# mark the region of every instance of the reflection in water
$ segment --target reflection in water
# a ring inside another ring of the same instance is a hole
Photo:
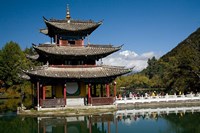
[[[69,117],[58,117],[54,118],[48,117],[38,117],[38,132],[42,133],[47,132],[49,133],[54,132],[73,133],[103,133],[110,132],[110,122],[111,124],[114,120],[114,115],[112,114],[104,114],[100,115],[87,116]],[[107,126],[107,127],[104,126],[108,125]]]
[[[113,133],[136,132],[159,133],[200,133],[200,125],[199,121],[200,117],[199,109],[195,107],[190,107],[190,111],[189,108],[181,108],[184,110],[180,110],[180,108],[174,108],[174,113],[171,108],[166,108],[164,112],[162,109],[157,109],[157,111],[152,109],[130,110],[120,110],[113,114],[107,114],[87,116],[71,117],[22,117],[12,113],[0,115],[0,133],[14,133],[12,132],[19,133]]]

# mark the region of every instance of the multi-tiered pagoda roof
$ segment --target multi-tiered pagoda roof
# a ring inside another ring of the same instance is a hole
[[[68,81],[82,81],[87,83],[88,82],[96,82],[96,83],[100,82],[105,83],[110,81],[110,82],[118,76],[128,73],[132,71],[131,69],[125,69],[124,67],[108,66],[102,65],[94,66],[90,65],[84,66],[85,65],[79,66],[65,66],[59,65],[61,66],[48,66],[38,67],[34,69],[27,71],[26,70],[27,75],[28,75],[34,79],[32,80],[45,79],[43,80],[48,79],[53,81],[55,79],[64,79]]]
[[[40,32],[51,37],[54,37],[55,35],[62,34],[67,34],[69,36],[77,36],[85,37],[89,35],[97,28],[102,24],[102,21],[96,22],[89,20],[90,21],[77,20],[73,20],[69,19],[65,20],[61,20],[51,19],[49,20],[44,17],[44,21],[47,27],[48,28],[42,29],[41,28]]]
[[[54,39],[54,44],[47,44],[33,45],[33,47],[37,53],[37,55],[29,56],[29,58],[37,60],[43,62],[45,65],[41,67],[36,67],[30,70],[24,72],[29,76],[31,80],[42,80],[42,79],[51,81],[53,79],[65,79],[74,81],[93,82],[110,82],[118,76],[129,73],[132,69],[127,69],[123,67],[117,67],[100,65],[96,65],[96,61],[105,57],[121,49],[122,45],[116,47],[112,45],[100,45],[90,44],[84,45],[83,39],[88,36],[97,28],[102,24],[102,21],[98,22],[91,21],[91,20],[87,21],[75,20],[71,19],[70,15],[68,10],[67,15],[65,20],[48,19],[44,18],[44,21],[46,25],[46,29],[41,29],[40,32]]]
[[[81,47],[67,46],[58,46],[55,44],[42,44],[37,46],[35,45],[32,46],[39,55],[29,56],[29,58],[34,59],[40,60],[43,58],[49,58],[53,56],[58,56],[67,59],[94,59],[99,60],[97,59],[103,58],[115,52],[120,50],[122,46],[115,47],[111,45],[94,45],[90,44],[86,46]]]

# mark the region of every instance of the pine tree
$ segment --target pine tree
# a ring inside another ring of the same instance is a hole
[[[9,87],[15,84],[19,84],[21,80],[20,76],[18,75],[22,72],[21,70],[26,68],[26,60],[27,62],[25,55],[18,44],[14,42],[11,41],[5,44],[5,45],[0,52],[0,80],[1,80],[5,83],[6,87]]]

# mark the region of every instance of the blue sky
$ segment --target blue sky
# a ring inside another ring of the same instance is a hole
[[[165,54],[173,48],[190,34],[196,30],[200,25],[200,0],[53,0],[5,0],[1,0],[0,9],[0,49],[4,46],[6,42],[13,41],[17,42],[23,48],[30,47],[32,43],[38,44],[51,41],[48,37],[38,32],[40,28],[46,28],[42,18],[44,16],[49,19],[51,18],[64,19],[66,15],[66,7],[69,3],[71,16],[74,19],[81,19],[86,20],[91,19],[95,21],[103,20],[103,24],[90,35],[90,42],[96,44],[108,44],[119,45],[124,44],[123,48],[121,52],[126,51],[125,53],[140,55],[151,53],[154,55],[161,56]]]

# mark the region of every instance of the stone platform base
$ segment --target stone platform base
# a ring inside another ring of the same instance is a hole
[[[114,113],[117,109],[118,108],[114,105],[104,105],[102,106],[73,106],[67,107],[51,108],[41,108],[38,110],[22,110],[18,111],[18,115],[35,116],[75,116],[92,115],[111,113]]]

